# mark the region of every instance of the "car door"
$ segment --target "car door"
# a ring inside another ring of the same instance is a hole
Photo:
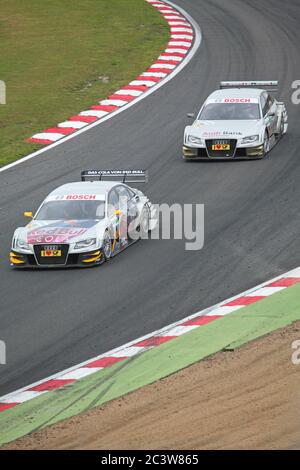
[[[120,209],[122,213],[120,221],[121,227],[120,226],[122,234],[126,229],[126,238],[128,233],[128,228],[132,221],[137,218],[138,214],[137,202],[135,198],[135,193],[130,190],[130,189],[123,185],[119,185],[116,189],[118,193],[120,205]]]
[[[119,215],[115,212],[120,210],[119,205],[119,197],[117,192],[115,188],[111,190],[110,191],[108,195],[108,206],[107,213],[109,221],[109,228],[112,240],[117,240],[119,237]]]
[[[270,95],[268,97],[268,101],[269,111],[268,111],[270,122],[271,129],[272,135],[276,132],[278,124],[277,104],[275,99]]]
[[[275,133],[277,126],[277,108],[276,101],[266,92],[265,91],[262,95],[262,100],[261,102],[264,121],[268,131],[269,137],[270,137]]]

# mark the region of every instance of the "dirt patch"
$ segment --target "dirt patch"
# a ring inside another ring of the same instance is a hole
[[[110,403],[16,441],[4,448],[11,449],[231,449],[279,449],[300,447],[300,420],[298,412],[300,401],[299,381],[300,375],[300,365],[293,365],[291,361],[292,349],[291,345],[294,340],[300,339],[300,321],[292,325],[253,342],[233,352],[221,352],[154,384],[145,387]]]

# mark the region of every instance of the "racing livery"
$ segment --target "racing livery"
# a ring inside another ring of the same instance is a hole
[[[193,124],[185,128],[184,136],[183,155],[184,159],[189,160],[215,159],[219,160],[263,158],[287,131],[288,123],[288,117],[284,103],[277,101],[269,92],[276,89],[278,85],[277,81],[265,82],[233,82],[220,82],[220,89],[212,93],[207,99],[201,108]],[[191,113],[188,117],[195,117]],[[267,89],[261,87],[268,87]]]
[[[32,219],[28,225],[16,229],[13,236],[10,257],[10,262],[13,267],[22,268],[47,267],[90,266],[100,264],[110,259],[156,226],[156,212],[154,207],[148,199],[140,190],[131,188],[125,182],[147,182],[147,172],[143,170],[87,170],[82,172],[82,181],[63,185],[51,192],[42,203],[34,216],[30,211],[23,214]]]

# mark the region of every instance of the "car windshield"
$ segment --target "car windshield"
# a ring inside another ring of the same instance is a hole
[[[258,103],[208,103],[202,110],[198,118],[200,120],[255,120],[260,119],[260,111]]]
[[[77,201],[71,201],[62,200],[58,201],[49,201],[44,203],[40,209],[35,217],[35,220],[73,220],[96,219],[103,219],[105,215],[105,202],[97,200]]]

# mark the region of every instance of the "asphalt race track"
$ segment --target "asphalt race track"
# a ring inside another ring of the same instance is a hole
[[[0,337],[7,344],[7,365],[0,368],[0,395],[8,393],[143,335],[300,265],[299,219],[300,179],[300,107],[291,103],[291,83],[300,77],[299,44],[300,3],[295,0],[249,0],[175,0],[202,26],[203,42],[195,57],[184,70],[160,90],[116,117],[51,150],[0,175],[0,234],[1,318]],[[50,190],[63,183],[79,179],[81,169],[90,167],[103,168],[148,168],[151,179],[145,191],[154,203],[205,203],[205,245],[201,251],[184,251],[184,241],[141,241],[103,266],[93,269],[26,271],[11,271],[7,258],[14,228],[24,223],[23,210],[34,210]],[[185,163],[181,158],[183,130],[188,121],[186,113],[196,111],[210,92],[217,88],[219,81],[227,79],[260,80],[280,80],[280,96],[287,104],[289,115],[289,132],[264,161]]]

